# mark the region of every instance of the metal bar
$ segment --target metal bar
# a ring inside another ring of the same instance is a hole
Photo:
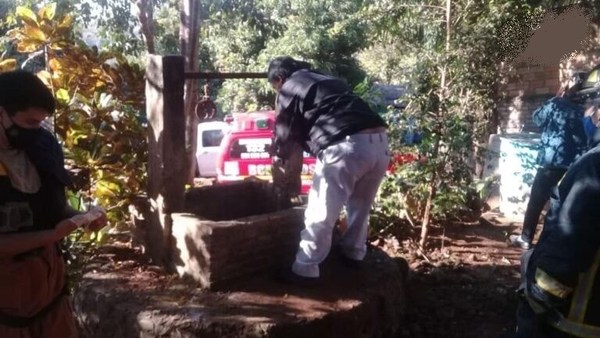
[[[209,72],[185,72],[184,77],[187,79],[248,79],[258,79],[267,78],[267,73],[249,72],[231,73]]]

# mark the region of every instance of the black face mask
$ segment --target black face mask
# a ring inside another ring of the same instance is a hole
[[[12,148],[17,149],[25,149],[34,143],[39,133],[41,128],[24,128],[17,125],[11,118],[12,125],[7,128],[2,125],[7,139]]]

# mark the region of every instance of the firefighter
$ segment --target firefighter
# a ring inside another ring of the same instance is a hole
[[[522,295],[517,313],[517,337],[600,337],[600,277],[599,273],[600,257],[600,210],[597,205],[600,200],[600,132],[596,131],[592,140],[592,148],[573,164],[552,194],[550,210],[545,220],[544,227],[537,245],[523,256],[521,294]]]
[[[0,337],[6,338],[19,337],[78,337],[69,299],[67,295],[65,265],[57,244],[84,222],[91,213],[80,214],[69,207],[66,200],[65,187],[71,183],[65,170],[62,149],[52,134],[41,127],[43,121],[54,112],[55,102],[51,92],[34,74],[22,70],[0,74]],[[98,230],[106,224],[106,215],[100,211],[89,224],[90,230]]]

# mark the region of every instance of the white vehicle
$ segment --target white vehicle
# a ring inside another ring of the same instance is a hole
[[[228,123],[220,121],[213,121],[211,122],[203,122],[198,124],[197,135],[197,143],[196,156],[198,172],[198,177],[213,177],[217,176],[217,158],[219,151],[221,141],[226,131],[229,127]]]

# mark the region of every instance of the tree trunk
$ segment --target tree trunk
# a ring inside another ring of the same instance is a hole
[[[191,72],[198,71],[198,50],[200,11],[199,1],[195,0],[180,0],[180,17],[181,21],[180,28],[180,36],[181,52],[185,59],[185,72]],[[197,138],[197,129],[198,119],[195,113],[195,105],[197,101],[197,80],[186,80],[184,92],[184,110],[186,118],[186,132],[185,155],[188,170],[186,180],[188,184],[193,184],[197,165],[195,157]]]
[[[428,195],[425,208],[423,213],[423,217],[420,242],[419,243],[422,249],[425,249],[431,218],[431,212],[433,205],[433,201],[436,196],[437,189],[438,173],[439,171],[444,170],[444,161],[440,161],[435,167],[428,188]],[[446,0],[446,37],[445,52],[448,53],[450,49],[451,25],[451,0]],[[443,65],[441,73],[441,77],[439,93],[439,97],[440,103],[444,101],[447,95],[447,70],[446,65]],[[433,153],[433,159],[437,159],[439,155],[439,150],[441,143],[443,128],[439,128],[439,134],[434,146]],[[437,116],[437,121],[443,121],[444,110],[438,107]]]
[[[436,193],[437,179],[437,171],[434,171],[432,175],[431,181],[428,187],[428,196],[424,212],[421,231],[421,236],[419,244],[422,249],[424,250],[428,234],[429,227],[431,215],[431,211],[433,204],[433,199]]]
[[[136,4],[137,4],[139,10],[138,17],[141,26],[141,30],[145,41],[148,54],[155,54],[154,35],[153,8],[152,0],[138,0]]]

